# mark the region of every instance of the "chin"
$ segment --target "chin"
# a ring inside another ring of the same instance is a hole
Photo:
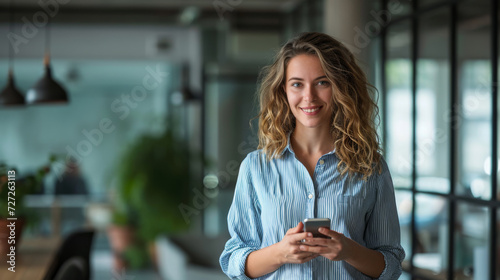
[[[306,128],[317,128],[321,126],[320,124],[312,124],[308,123],[304,124],[303,122],[302,126]]]

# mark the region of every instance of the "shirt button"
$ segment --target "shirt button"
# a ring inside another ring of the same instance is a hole
[[[322,165],[324,164],[324,160],[320,160],[319,162],[321,166]]]
[[[314,198],[313,197],[313,194],[309,194],[308,197],[310,199]]]

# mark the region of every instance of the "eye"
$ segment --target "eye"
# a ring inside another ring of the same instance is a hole
[[[297,82],[295,82],[290,85],[293,87],[300,87],[301,85],[301,83]]]
[[[331,84],[327,81],[325,80],[323,81],[319,81],[318,84],[320,86],[324,86],[325,87],[330,85]]]

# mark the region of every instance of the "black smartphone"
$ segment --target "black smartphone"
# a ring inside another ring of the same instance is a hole
[[[324,227],[330,229],[330,219],[328,218],[308,218],[303,221],[304,227],[303,231],[306,232],[311,232],[313,235],[313,237],[330,238],[327,236],[322,234],[318,231],[320,227]]]

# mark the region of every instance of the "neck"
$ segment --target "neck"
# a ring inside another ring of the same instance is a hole
[[[329,129],[306,128],[302,127],[296,127],[292,133],[290,140],[293,148],[297,152],[309,154],[326,154],[334,149],[334,142],[330,133]]]

